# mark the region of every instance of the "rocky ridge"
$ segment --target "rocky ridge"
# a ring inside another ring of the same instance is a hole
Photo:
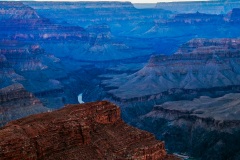
[[[216,98],[212,98],[204,96],[195,99],[191,101],[189,100],[184,100],[168,102],[160,105],[156,105],[152,111],[141,117],[141,124],[140,128],[147,130],[153,133],[158,137],[166,141],[168,149],[174,152],[187,153],[191,156],[202,159],[217,159],[221,160],[228,159],[235,160],[239,159],[240,148],[239,134],[240,136],[239,101],[239,93],[232,93]]]
[[[82,40],[87,38],[88,36],[85,30],[81,27],[73,26],[69,26],[65,27],[63,26],[57,25],[49,21],[49,19],[44,18],[38,15],[34,9],[26,5],[21,2],[1,2],[0,19],[1,24],[0,25],[0,38],[3,39],[13,40],[38,41],[56,40],[71,39],[75,39]]]
[[[21,84],[17,83],[16,83],[0,89],[0,126],[4,125],[8,122],[14,120],[30,115],[43,112],[49,111],[49,109],[43,106],[43,105],[38,98],[37,98],[31,93],[27,91],[26,90]]]
[[[9,123],[0,130],[0,156],[2,160],[19,159],[79,159],[141,159],[164,160],[169,159],[173,160],[178,158],[167,154],[164,148],[164,143],[156,140],[152,134],[135,128],[128,125],[123,122],[120,117],[120,109],[115,105],[105,101],[100,102],[88,103],[80,105],[66,105],[63,109],[49,113],[38,114],[14,121]]]
[[[240,3],[236,1],[224,1],[226,2],[218,1],[207,1],[193,2],[189,2],[185,1],[187,2],[174,2],[158,3],[156,4],[156,8],[159,8],[169,10],[174,12],[185,13],[193,13],[198,12],[212,14],[223,14],[227,13],[234,8],[239,7],[240,7]]]
[[[236,38],[232,38],[212,39],[204,39],[198,38],[200,39],[193,39],[182,45],[179,49],[175,54],[218,54],[223,54],[236,53],[240,52],[240,39]]]
[[[181,47],[176,54],[168,56],[162,55],[151,57],[148,63],[145,67],[133,74],[125,76],[125,74],[116,76],[112,79],[104,80],[103,83],[106,87],[118,88],[107,91],[112,95],[121,99],[128,99],[147,96],[150,95],[156,95],[156,98],[166,94],[183,93],[195,90],[220,88],[223,87],[238,86],[240,69],[239,58],[239,39],[217,39],[213,40],[199,39],[192,40]],[[129,88],[134,88],[134,90],[129,90]]]

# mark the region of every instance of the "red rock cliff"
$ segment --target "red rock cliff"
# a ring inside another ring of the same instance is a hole
[[[133,159],[150,160],[175,159],[174,157],[167,155],[164,147],[164,143],[155,139],[153,135],[147,132],[139,130],[124,123],[120,117],[120,109],[115,105],[105,101],[101,102],[89,103],[78,105],[66,105],[63,109],[49,113],[46,113],[34,115],[11,122],[0,130],[0,160],[17,160],[21,159],[30,160],[40,159],[51,160],[73,160],[77,160],[81,159],[85,160],[104,159]]]

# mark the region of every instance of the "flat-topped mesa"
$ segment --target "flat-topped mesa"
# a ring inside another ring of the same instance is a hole
[[[48,160],[59,159],[69,159],[73,160],[86,159],[150,159],[156,160],[169,159],[178,159],[175,157],[167,155],[167,154],[164,148],[164,143],[155,139],[153,135],[147,132],[137,129],[126,124],[121,120],[119,107],[107,101],[101,101],[103,102],[98,102],[74,105],[67,105],[62,109],[48,113],[34,115],[11,122],[0,130],[0,156],[2,160],[21,159],[44,159]]]
[[[204,23],[208,23],[206,24],[213,23],[218,23],[222,21],[223,23],[224,17],[223,15],[208,14],[196,12],[197,13],[188,13],[178,14],[173,17],[173,19],[169,20],[169,23],[182,23],[189,24]]]
[[[73,8],[76,9],[99,9],[116,8],[114,9],[123,8],[131,8],[135,9],[134,5],[130,2],[106,2],[108,1],[104,2],[98,1],[100,2],[25,2],[25,4],[27,4],[31,6],[34,6],[35,9],[41,8],[48,9],[52,8],[61,9],[69,9],[69,7],[73,9]]]
[[[179,60],[203,60],[210,59],[216,56],[220,58],[237,58],[239,57],[240,47],[240,39],[236,38],[230,39],[231,38],[212,39],[196,38],[198,39],[193,39],[182,45],[177,52],[170,56],[166,55],[157,55],[151,56],[151,57],[148,63],[149,66],[162,62],[168,61]]]
[[[239,8],[240,4],[239,2],[235,1],[236,2],[230,1],[223,2],[219,1],[202,1],[196,2],[198,1],[193,2],[189,2],[185,1],[186,2],[164,2],[166,3],[160,2],[156,4],[156,8],[158,8],[168,10],[175,12],[182,13],[194,13],[198,11],[198,12],[210,14],[224,14],[228,13],[231,9],[235,8]]]
[[[240,21],[239,14],[240,16],[240,8],[235,8],[227,14],[225,18],[226,21],[234,23],[239,23]]]
[[[198,38],[200,39],[194,39],[182,45],[180,48],[175,54],[225,54],[230,52],[232,53],[236,53],[240,52],[240,39],[236,38],[231,38],[233,39],[228,38],[212,39],[204,39]]]

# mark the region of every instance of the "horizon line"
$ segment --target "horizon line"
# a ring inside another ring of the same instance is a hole
[[[155,0],[152,2],[148,0],[145,1],[147,2],[138,2],[135,0],[0,0],[0,1],[5,2],[12,2],[16,1],[21,2],[129,2],[133,4],[152,4],[163,3],[180,2],[220,2],[217,0],[161,0],[157,1]]]

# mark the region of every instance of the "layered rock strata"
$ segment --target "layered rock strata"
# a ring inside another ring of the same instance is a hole
[[[239,159],[240,147],[239,134],[240,136],[240,108],[239,93],[233,93],[217,98],[212,98],[204,96],[191,101],[187,100],[167,102],[161,105],[155,106],[153,110],[140,118],[141,120],[140,127],[154,133],[157,137],[165,140],[169,150],[175,152],[187,153],[195,158],[206,159],[216,159],[221,160],[228,159],[235,160]]]
[[[239,86],[240,70],[240,64],[239,62],[240,58],[239,54],[240,48],[239,43],[240,43],[239,39],[194,39],[183,45],[174,55],[166,56],[167,55],[152,56],[147,65],[135,73],[130,75],[119,75],[107,80],[103,81],[103,86],[115,88],[108,91],[109,94],[119,99],[133,99],[139,98],[147,99],[143,97],[152,98],[159,98],[165,95],[181,94],[190,93],[193,91],[219,90]],[[128,89],[133,88],[135,89]]]
[[[0,89],[0,126],[4,125],[8,122],[12,120],[18,119],[29,115],[48,111],[49,110],[45,107],[43,105],[40,101],[40,100],[36,98],[33,94],[25,90],[25,89],[21,84],[17,83],[8,86]]]
[[[0,156],[2,160],[19,159],[44,159],[48,160],[53,159],[85,159],[150,159],[154,160],[173,159],[177,159],[176,157],[167,155],[163,142],[156,140],[152,134],[135,128],[128,125],[123,122],[120,117],[120,109],[115,105],[105,101],[100,102],[89,103],[78,105],[66,105],[63,109],[49,113],[45,113],[31,116],[11,122],[0,130]]]

